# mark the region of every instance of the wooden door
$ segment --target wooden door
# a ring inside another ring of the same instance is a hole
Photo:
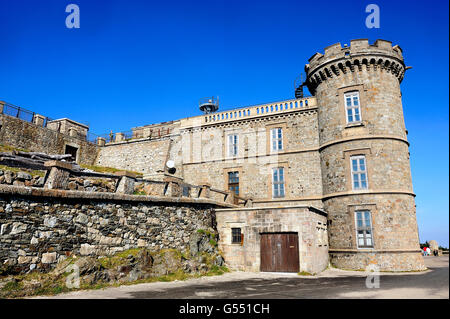
[[[299,260],[298,237],[298,233],[261,233],[260,249],[261,255],[260,266],[260,270],[264,272],[299,272]]]

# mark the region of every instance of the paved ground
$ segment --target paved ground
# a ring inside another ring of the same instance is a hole
[[[370,299],[379,298],[449,298],[449,257],[425,257],[425,262],[429,270],[425,272],[415,273],[380,273],[380,288],[367,289],[366,284],[367,273],[354,271],[346,271],[331,269],[324,272],[317,276],[300,276],[290,273],[257,273],[233,272],[221,276],[205,277],[184,281],[151,283],[89,291],[78,291],[51,297],[39,297],[43,298],[62,298],[67,299],[80,298],[85,299],[108,298],[150,298],[154,299],[163,298],[171,299],[198,298],[242,299],[251,298],[263,299],[316,298],[366,298]]]

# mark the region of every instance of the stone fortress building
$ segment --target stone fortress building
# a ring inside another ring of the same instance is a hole
[[[371,264],[377,264],[381,270],[402,271],[426,269],[420,253],[414,196],[410,170],[407,134],[404,122],[400,85],[406,71],[401,48],[384,40],[378,40],[371,44],[365,39],[358,39],[343,47],[338,43],[325,48],[324,54],[316,52],[305,66],[306,80],[302,85],[307,86],[312,96],[223,111],[217,111],[173,121],[133,128],[131,134],[117,133],[109,138],[99,138],[95,148],[71,141],[67,144],[79,162],[139,172],[146,178],[153,180],[176,180],[195,185],[202,185],[227,192],[239,203],[239,198],[247,198],[248,205],[215,210],[217,226],[220,235],[219,246],[228,265],[234,269],[262,271],[305,271],[317,274],[330,264],[341,269],[364,269]],[[86,127],[79,124],[81,133],[86,135]],[[77,123],[66,119],[73,129]]]

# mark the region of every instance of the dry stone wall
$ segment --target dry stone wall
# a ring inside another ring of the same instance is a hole
[[[51,198],[34,197],[6,194],[0,194],[0,263],[11,270],[17,272],[39,269],[46,270],[52,267],[59,261],[73,254],[80,256],[102,256],[132,248],[145,247],[155,251],[167,248],[172,248],[184,251],[188,249],[190,237],[200,229],[215,229],[215,217],[213,205],[194,203],[167,203],[113,201],[100,200]]]

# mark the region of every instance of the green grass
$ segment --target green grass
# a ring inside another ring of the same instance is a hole
[[[111,173],[113,174],[120,171],[124,171],[123,169],[119,169],[110,167],[107,167],[92,165],[81,164],[80,166],[87,169],[102,173]],[[127,172],[135,174],[138,176],[142,176],[143,174],[138,172],[126,170]]]
[[[29,150],[18,148],[5,144],[0,144],[0,152],[9,152],[16,151],[29,152]]]
[[[34,271],[26,274],[19,275],[12,277],[16,280],[7,283],[0,291],[0,298],[18,298],[26,296],[47,295],[54,295],[67,292],[79,290],[100,289],[111,287],[117,287],[123,285],[131,285],[143,283],[179,281],[206,276],[224,275],[223,274],[230,271],[227,267],[223,266],[211,265],[216,255],[210,255],[206,253],[200,254],[206,258],[206,262],[209,266],[209,270],[205,273],[187,273],[180,269],[172,273],[161,276],[155,276],[130,282],[99,282],[90,284],[82,279],[80,284],[80,288],[68,288],[65,282],[67,277],[70,273],[63,273],[57,277],[54,273],[42,273],[38,271]],[[112,256],[108,256],[97,259],[102,268],[106,269],[110,269],[122,265],[129,264],[128,255],[137,256],[144,248],[134,248],[117,253]],[[169,252],[174,253],[181,258],[189,259],[190,252],[181,252],[175,249],[164,249],[157,252],[149,252],[153,256],[159,255],[162,256]],[[59,264],[62,268],[66,267],[78,259],[69,257]],[[41,286],[37,288],[27,288],[24,282],[35,281],[39,282]]]
[[[303,276],[313,276],[314,274],[304,271],[300,271],[302,272],[298,272],[298,275]]]
[[[18,290],[22,289],[23,285],[21,282],[13,280],[13,281],[8,282],[3,288],[2,286],[2,291],[10,292],[11,291]]]
[[[33,176],[39,175],[37,176],[44,177],[46,172],[47,171],[37,170],[26,169],[24,168],[12,167],[4,165],[0,165],[0,170],[7,171],[11,171],[16,173],[21,172],[25,172]]]

